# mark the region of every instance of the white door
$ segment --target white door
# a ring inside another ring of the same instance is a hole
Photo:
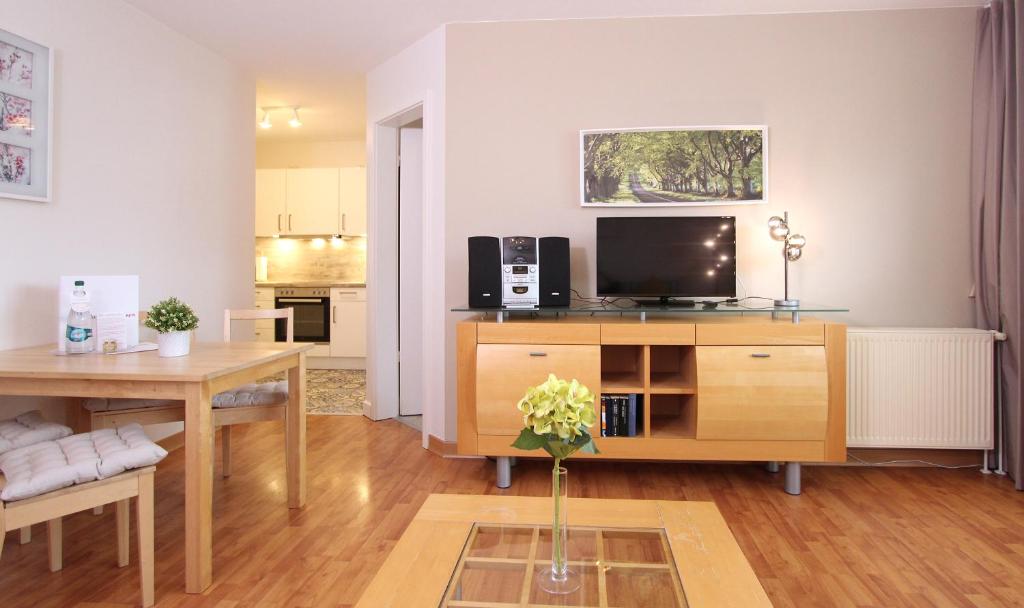
[[[255,188],[255,236],[271,236],[284,232],[286,216],[286,169],[260,169],[255,172],[256,177]]]
[[[366,316],[366,289],[331,288],[331,328],[330,357],[366,358],[367,327]]]
[[[340,182],[340,233],[346,235],[365,236],[367,232],[366,175],[366,167],[344,167],[339,170]]]
[[[287,169],[287,210],[285,225],[285,233],[301,235],[320,235],[337,234],[339,230],[339,190],[338,169],[334,168]]]
[[[422,191],[423,165],[422,128],[402,128],[400,132],[399,227],[399,415],[422,415],[422,410],[422,247],[423,202]]]

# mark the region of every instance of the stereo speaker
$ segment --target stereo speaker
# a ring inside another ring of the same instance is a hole
[[[540,290],[539,299],[539,306],[570,306],[570,276],[569,239],[564,237],[540,237],[539,242],[539,286]]]
[[[502,306],[501,245],[498,237],[482,236],[476,236],[468,238],[468,302],[470,307],[498,307]]]

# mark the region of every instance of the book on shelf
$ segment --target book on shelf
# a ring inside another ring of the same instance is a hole
[[[602,437],[634,437],[642,432],[642,396],[635,393],[628,394],[610,394],[601,396],[600,425],[600,433]]]

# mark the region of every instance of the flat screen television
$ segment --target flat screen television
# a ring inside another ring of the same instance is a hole
[[[670,298],[730,298],[736,296],[736,255],[735,216],[714,216],[710,217],[603,217],[597,219],[596,292],[601,297],[657,298],[663,302]]]

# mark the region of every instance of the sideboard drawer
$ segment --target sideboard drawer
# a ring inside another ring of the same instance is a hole
[[[477,428],[481,435],[518,435],[523,427],[522,415],[515,406],[529,387],[543,383],[550,373],[567,380],[576,379],[597,395],[600,391],[600,347],[596,345],[529,345],[481,344],[477,349],[476,386]]]
[[[569,345],[600,344],[601,326],[597,324],[548,322],[532,322],[478,323],[477,328],[478,344],[565,344]]]
[[[694,324],[676,323],[603,323],[601,327],[601,344],[638,345],[693,345],[695,341],[695,328]]]
[[[712,347],[698,346],[696,351],[698,396],[697,419],[697,439],[737,440],[824,440],[828,413],[828,379],[824,346],[734,346]]]
[[[696,330],[696,345],[702,345],[824,345],[824,324],[820,322],[804,322],[800,323],[780,322],[766,323],[721,323],[698,324]]]

